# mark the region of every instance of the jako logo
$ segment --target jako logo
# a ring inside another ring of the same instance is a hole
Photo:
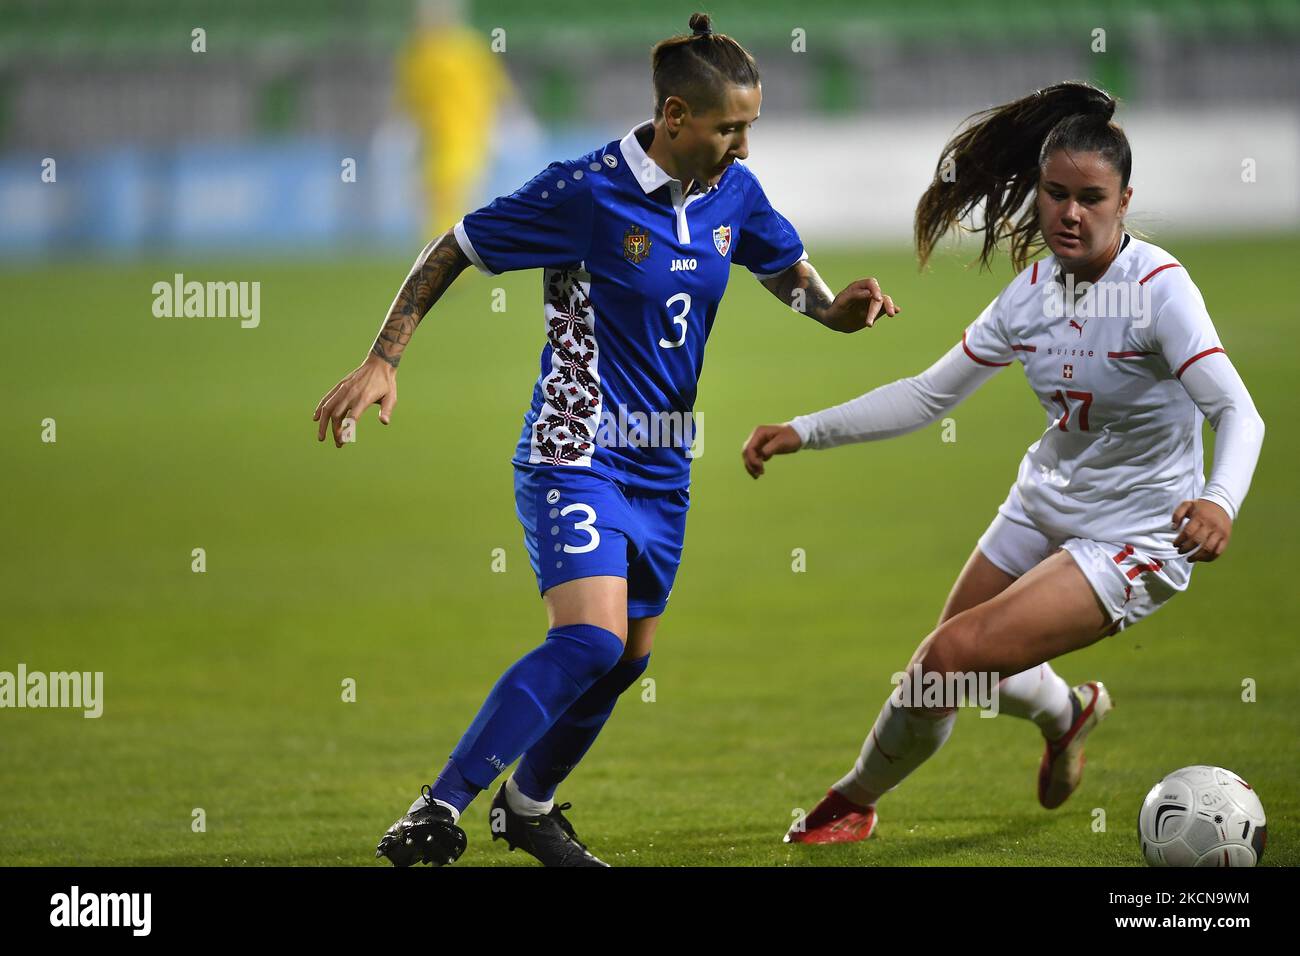
[[[82,896],[77,885],[73,885],[69,893],[56,893],[51,898],[50,925],[56,927],[132,927],[134,936],[148,936],[151,929],[151,893],[89,893]]]
[[[260,281],[201,282],[184,280],[183,274],[177,273],[172,283],[160,281],[153,284],[152,291],[155,296],[152,309],[154,317],[199,317],[214,318],[239,317],[243,328],[256,328],[260,322]]]
[[[677,258],[672,260],[670,268],[670,272],[683,271],[694,271],[697,267],[697,259],[693,258]]]

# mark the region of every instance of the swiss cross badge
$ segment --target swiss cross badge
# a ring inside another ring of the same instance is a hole
[[[647,258],[651,247],[651,241],[647,233],[643,228],[633,225],[625,233],[623,239],[623,249],[626,260],[638,265]]]
[[[715,246],[720,254],[725,257],[730,247],[732,236],[732,231],[730,225],[723,225],[714,229],[712,235]]]
[[[1073,378],[1073,364],[1064,364],[1063,367],[1062,377],[1067,380]]]

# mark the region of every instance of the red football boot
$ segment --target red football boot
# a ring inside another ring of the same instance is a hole
[[[822,844],[855,842],[868,839],[875,831],[878,819],[875,807],[860,807],[832,788],[809,814],[795,822],[783,838],[783,842],[792,843]]]
[[[1084,746],[1086,737],[1106,716],[1113,706],[1109,693],[1102,682],[1095,681],[1082,684],[1072,689],[1074,719],[1070,728],[1060,739],[1047,741],[1038,776],[1038,796],[1041,805],[1049,810],[1061,806],[1080,784],[1085,763]]]

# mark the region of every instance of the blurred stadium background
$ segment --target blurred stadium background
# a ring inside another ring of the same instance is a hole
[[[855,337],[833,336],[783,309],[746,275],[735,275],[715,328],[700,393],[708,452],[694,464],[687,554],[651,662],[657,702],[628,698],[562,794],[587,842],[614,864],[1140,864],[1132,827],[1146,789],[1177,766],[1217,762],[1254,783],[1270,816],[1269,863],[1298,863],[1300,666],[1293,643],[1300,601],[1294,585],[1296,260],[1300,257],[1300,6],[1291,1],[1066,3],[728,0],[703,6],[755,54],[764,77],[764,111],[751,139],[751,164],[833,288],[876,274],[906,317]],[[317,446],[310,414],[319,397],[362,358],[416,250],[473,204],[514,188],[553,159],[581,154],[650,116],[649,48],[685,27],[695,4],[492,3],[0,0],[0,348],[7,357],[0,563],[0,669],[104,671],[104,717],[27,709],[0,714],[0,863],[352,864],[370,862],[375,840],[441,763],[497,674],[542,635],[543,617],[514,512],[509,461],[543,344],[536,274],[461,277],[417,334],[401,370],[402,401],[388,430],[365,416],[354,447]],[[1133,222],[1189,268],[1269,428],[1262,461],[1226,559],[1197,569],[1192,590],[1136,630],[1057,662],[1067,680],[1106,679],[1118,708],[1090,745],[1084,790],[1052,815],[1033,798],[1040,744],[1032,727],[963,713],[952,742],[883,806],[880,839],[811,856],[781,845],[779,835],[850,764],[895,672],[933,624],[947,591],[1043,421],[1015,369],[957,411],[959,441],[941,443],[938,426],[895,441],[778,461],[758,484],[743,475],[736,452],[751,427],[840,401],[930,364],[1011,276],[965,269],[969,248],[918,274],[908,247],[911,212],[948,134],[967,113],[1066,78],[1094,79],[1116,92],[1135,149]],[[179,271],[188,279],[261,282],[261,323],[154,317],[152,286]],[[486,799],[470,807],[468,864],[528,864],[486,840]],[[340,702],[342,680],[356,680],[357,703]],[[791,573],[794,548],[806,552],[807,573]]]
[[[648,52],[655,39],[684,30],[691,4],[596,4],[575,0],[464,3],[375,0],[300,2],[121,0],[6,0],[0,8],[0,256],[29,256],[88,249],[119,254],[191,248],[350,249],[410,245],[428,225],[411,200],[423,187],[421,152],[447,168],[452,197],[472,205],[512,189],[553,158],[579,154],[649,116]],[[955,4],[933,1],[840,0],[799,6],[783,0],[711,3],[717,30],[733,32],[757,56],[764,78],[764,118],[755,133],[753,164],[771,193],[799,206],[801,230],[814,238],[907,240],[912,203],[926,183],[943,137],[968,113],[1064,78],[1092,78],[1119,96],[1137,156],[1138,221],[1190,232],[1290,229],[1300,220],[1300,5],[1291,0],[1088,2],[1027,8],[1010,0]],[[57,159],[59,190],[31,173],[45,156]],[[1258,160],[1257,184],[1241,182],[1244,158]],[[356,162],[356,182],[341,182],[342,159]],[[435,218],[454,222],[464,210],[450,207]],[[194,29],[204,30],[204,52],[194,52]]]

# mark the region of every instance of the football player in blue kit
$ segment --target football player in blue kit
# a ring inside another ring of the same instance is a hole
[[[574,160],[553,163],[518,191],[472,213],[422,250],[365,362],[326,394],[315,411],[320,441],[330,429],[341,448],[341,423],[376,403],[386,425],[396,402],[395,368],[416,326],[458,274],[471,264],[485,274],[541,268],[547,340],[515,457],[516,508],[548,618],[547,639],[503,673],[434,782],[382,837],[376,852],[396,865],[451,863],[467,845],[457,820],[466,806],[520,756],[519,766],[495,794],[490,816],[492,835],[550,865],[604,866],[578,838],[553,794],[591,746],[622,692],[641,676],[680,561],[688,506],[690,448],[696,432],[693,408],[707,340],[734,262],[747,268],[779,299],[835,331],[854,332],[898,311],[874,279],[859,279],[834,296],[812,267],[795,228],[770,205],[755,175],[745,167],[749,129],[760,113],[761,87],[754,59],[734,39],[712,32],[707,15],[691,17],[692,34],[664,40],[652,52],[656,115],[621,138]]]

